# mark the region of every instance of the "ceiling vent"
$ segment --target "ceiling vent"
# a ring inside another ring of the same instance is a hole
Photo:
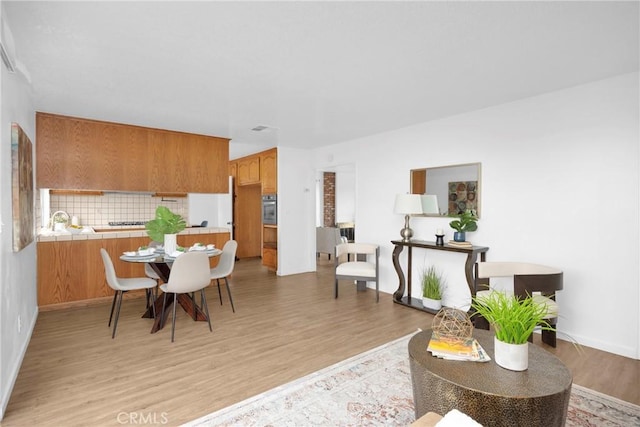
[[[269,127],[267,126],[260,125],[253,128],[252,127],[252,131],[259,132],[261,132],[269,129]]]

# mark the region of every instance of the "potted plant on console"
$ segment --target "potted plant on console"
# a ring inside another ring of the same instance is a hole
[[[433,265],[423,271],[421,280],[422,286],[422,302],[424,307],[431,310],[438,311],[442,306],[441,302],[442,298],[442,294],[445,286],[445,282],[442,276]]]
[[[162,206],[158,206],[156,209],[155,216],[153,220],[147,222],[145,226],[147,233],[152,240],[163,243],[166,254],[171,254],[177,249],[176,234],[182,231],[186,228],[186,222],[182,216],[174,213],[166,207]]]
[[[548,311],[546,304],[536,301],[530,295],[525,298],[519,298],[515,295],[499,291],[492,291],[488,294],[473,296],[471,305],[474,312],[472,316],[481,316],[486,319],[493,328],[495,333],[494,340],[495,360],[497,364],[507,369],[515,371],[522,371],[528,369],[528,339],[536,327],[546,330],[555,330],[548,322],[544,320]]]
[[[477,230],[477,218],[471,210],[467,210],[461,214],[457,215],[458,219],[454,220],[449,223],[450,227],[455,230],[454,235],[454,242],[465,242],[466,238],[466,232],[472,232]]]

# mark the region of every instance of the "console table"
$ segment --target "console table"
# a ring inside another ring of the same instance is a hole
[[[465,264],[465,276],[470,290],[473,296],[474,291],[473,278],[473,267],[479,255],[482,262],[486,261],[486,253],[489,249],[488,247],[478,246],[472,246],[468,248],[455,246],[447,244],[437,246],[435,242],[416,240],[412,240],[407,242],[400,240],[395,240],[390,242],[395,246],[392,256],[393,264],[399,279],[399,287],[393,295],[394,302],[400,304],[413,308],[432,313],[437,312],[430,309],[424,308],[420,299],[411,297],[412,291],[412,249],[417,248],[464,253],[468,254]],[[405,276],[400,263],[399,258],[401,253],[406,246],[408,250],[407,280],[405,282]],[[405,297],[405,285],[406,284],[407,294]]]

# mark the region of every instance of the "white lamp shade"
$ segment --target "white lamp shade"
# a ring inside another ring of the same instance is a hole
[[[394,212],[398,214],[403,214],[407,215],[416,214],[422,214],[422,202],[421,195],[417,194],[397,194],[395,199]]]
[[[422,209],[424,214],[440,214],[437,199],[437,195],[429,195],[425,194],[421,196],[422,205]]]

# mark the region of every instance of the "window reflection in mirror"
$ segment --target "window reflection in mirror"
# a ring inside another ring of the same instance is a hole
[[[439,214],[423,214],[423,216],[443,216],[459,214],[470,208],[480,218],[481,184],[481,163],[476,163],[461,164],[410,170],[410,185],[412,194],[436,195]]]

